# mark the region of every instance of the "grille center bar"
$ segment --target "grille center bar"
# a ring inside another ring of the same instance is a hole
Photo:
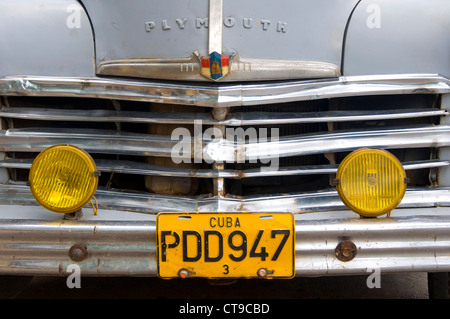
[[[216,52],[222,55],[222,33],[223,29],[222,24],[222,18],[223,0],[209,0],[209,37],[208,48],[209,54]]]
[[[215,52],[222,54],[222,35],[223,29],[222,22],[223,0],[209,0],[209,31],[208,54]],[[214,196],[225,196],[226,192],[225,187],[225,181],[223,177],[213,178]],[[228,108],[217,108],[217,107],[212,110],[213,119],[217,121],[222,121],[227,118]],[[225,169],[224,163],[213,162],[212,166],[213,170],[222,171]],[[213,128],[220,130],[223,136],[225,137],[225,125],[219,125],[215,124]]]
[[[214,194],[216,196],[222,196],[222,197],[226,195],[225,180],[223,177],[213,178]],[[222,121],[227,118],[228,112],[228,108],[214,108],[212,111],[212,115],[215,121]],[[223,162],[217,163],[219,162],[215,161],[212,166],[213,170],[220,171],[224,171],[225,167],[225,163]],[[214,128],[220,130],[223,138],[226,138],[226,125],[214,125]]]

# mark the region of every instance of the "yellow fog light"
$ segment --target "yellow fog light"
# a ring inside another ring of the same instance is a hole
[[[49,210],[60,213],[69,213],[74,212],[80,209],[90,201],[96,190],[98,183],[98,175],[95,163],[89,154],[83,150],[70,145],[55,145],[41,152],[34,160],[30,170],[29,178],[31,191],[38,203]]]
[[[405,173],[402,165],[397,158],[388,151],[377,149],[371,149],[364,148],[355,151],[349,154],[342,162],[339,166],[337,174],[338,183],[337,188],[338,193],[341,199],[348,208],[363,216],[369,217],[373,217],[389,213],[401,202],[406,190]]]

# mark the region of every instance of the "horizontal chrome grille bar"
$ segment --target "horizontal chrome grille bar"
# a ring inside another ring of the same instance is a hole
[[[234,211],[260,211],[264,212],[277,211],[287,211],[295,213],[306,213],[333,210],[343,210],[347,209],[334,189],[329,190],[292,194],[247,196],[243,197],[231,196],[224,197],[218,196],[187,196],[181,197],[138,192],[129,192],[103,188],[99,188],[95,195],[101,209],[120,210],[153,214],[161,212]],[[438,187],[434,188],[408,188],[402,201],[398,208],[450,206],[450,188]],[[28,186],[21,184],[0,184],[0,205],[29,205],[33,206],[37,204]]]
[[[222,85],[208,84],[193,84],[131,80],[93,77],[89,78],[43,77],[13,76],[0,78],[0,95],[13,96],[47,96],[86,97],[168,103],[209,107],[229,107],[245,105],[256,105],[350,96],[399,94],[419,94],[427,93],[442,94],[450,92],[450,80],[437,74],[395,74],[393,75],[355,76],[342,77],[322,80],[278,82],[266,82],[255,84],[226,84]]]
[[[400,119],[448,115],[447,110],[440,110],[436,109],[432,110],[428,109],[417,110],[413,109],[405,109],[401,111],[395,110],[350,111],[330,111],[310,113],[276,113],[262,112],[254,113],[250,112],[244,113],[232,113],[232,118],[222,121],[217,121],[217,125],[236,126],[263,125],[316,123],[335,122],[362,121]]]
[[[252,125],[291,124],[336,122],[382,120],[415,118],[435,116],[444,116],[449,114],[446,110],[434,109],[418,109],[388,110],[354,111],[330,111],[310,113],[279,112],[233,112],[230,118],[222,121],[218,121],[214,120],[211,114],[201,113],[170,113],[114,111],[101,109],[93,110],[59,109],[39,108],[5,107],[0,110],[0,117],[8,118],[53,121],[108,122],[119,122],[167,124],[194,124],[198,121],[205,125],[247,126]]]
[[[251,143],[245,144],[245,149],[242,149],[241,145],[225,140],[216,140],[206,143],[203,152],[203,157],[209,160],[214,160],[220,162],[238,162],[242,160],[269,159],[281,157],[299,156],[306,155],[349,151],[364,147],[368,147],[388,149],[429,147],[441,147],[450,145],[450,126],[441,126],[391,129],[366,131],[332,132],[323,134],[305,135],[282,137],[277,141],[272,141],[265,143]]]
[[[72,129],[51,129],[43,128],[41,129],[13,129],[4,131],[0,131],[0,150],[8,152],[10,151],[19,152],[39,152],[50,146],[57,144],[68,144],[75,145],[91,153],[127,154],[170,157],[171,151],[177,141],[171,141],[170,137],[164,136],[128,133],[112,131]]]
[[[282,137],[277,141],[262,143],[254,142],[245,144],[241,144],[223,139],[202,141],[202,156],[204,160],[220,162],[241,162],[242,160],[269,159],[273,158],[348,151],[363,147],[372,147],[390,149],[450,146],[450,125],[363,131],[333,132],[311,135],[302,135]],[[84,149],[88,152],[95,153],[122,154],[171,157],[174,146],[181,142],[166,136],[127,133],[111,131],[66,129],[62,132],[57,129],[44,129],[15,129],[0,131],[0,151],[9,152],[39,152],[47,147],[57,144],[72,144]],[[197,147],[192,143],[192,151]],[[188,157],[193,158],[193,151]]]
[[[52,121],[69,121],[92,122],[119,122],[169,124],[194,124],[195,120],[199,120],[206,125],[213,125],[217,123],[213,118],[211,114],[201,113],[168,113],[125,111],[115,111],[102,109],[90,110],[64,109],[38,108],[6,107],[0,110],[0,117],[9,118],[26,119]]]
[[[179,168],[166,166],[154,165],[140,162],[116,160],[95,160],[98,171],[108,173],[112,172],[117,173],[142,175],[201,178],[221,178],[238,179],[255,177],[278,176],[310,175],[317,174],[333,174],[337,172],[338,165],[315,165],[295,166],[279,167],[278,170],[261,170],[260,168],[239,170],[223,169],[225,170]],[[405,170],[411,170],[433,168],[444,167],[450,165],[450,161],[432,160],[423,160],[425,161],[404,162],[402,164]],[[7,168],[30,169],[34,159],[16,159],[8,158],[0,161],[0,168]]]

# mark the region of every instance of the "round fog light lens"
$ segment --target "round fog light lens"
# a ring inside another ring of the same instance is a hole
[[[377,149],[371,149],[364,148],[355,151],[351,153],[343,160],[339,166],[337,174],[338,183],[337,188],[338,193],[341,199],[348,208],[363,216],[370,217],[376,217],[390,212],[400,203],[406,191],[405,172],[402,165],[397,158],[388,151]]]
[[[97,169],[94,161],[90,155],[82,149],[69,145],[55,145],[41,152],[34,160],[30,170],[29,178],[31,191],[38,203],[49,210],[60,213],[69,213],[74,212],[82,208],[93,196],[97,188],[98,182],[98,178]]]

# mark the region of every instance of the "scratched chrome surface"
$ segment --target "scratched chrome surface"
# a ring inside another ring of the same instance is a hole
[[[354,213],[344,210],[340,212],[327,211],[319,213],[296,215],[295,221],[296,237],[295,254],[296,276],[318,276],[352,274],[367,274],[368,269],[379,269],[382,273],[412,271],[450,271],[450,258],[448,251],[450,240],[450,212],[448,206],[434,209],[396,209],[390,218],[366,219],[357,218]],[[75,262],[68,257],[69,248],[80,242],[87,248],[88,254],[86,259],[78,263],[84,276],[156,276],[157,267],[155,235],[155,216],[138,214],[130,217],[127,213],[111,210],[99,210],[97,217],[86,209],[81,220],[64,220],[59,216],[49,212],[45,212],[42,208],[29,206],[17,211],[17,206],[0,206],[7,216],[0,221],[0,274],[67,275],[67,267]],[[336,259],[335,248],[343,238],[351,238],[357,248],[357,253],[354,259],[346,262]]]
[[[224,84],[219,86],[207,84],[181,83],[156,81],[130,80],[94,77],[90,78],[42,76],[37,77],[29,76],[6,76],[0,78],[0,94],[10,96],[56,96],[89,97],[130,100],[161,103],[202,106],[207,107],[231,107],[245,105],[256,105],[331,98],[336,97],[393,94],[424,93],[446,94],[450,92],[450,80],[440,75],[434,74],[392,74],[388,75],[342,76],[338,78],[313,80],[239,84]]]

